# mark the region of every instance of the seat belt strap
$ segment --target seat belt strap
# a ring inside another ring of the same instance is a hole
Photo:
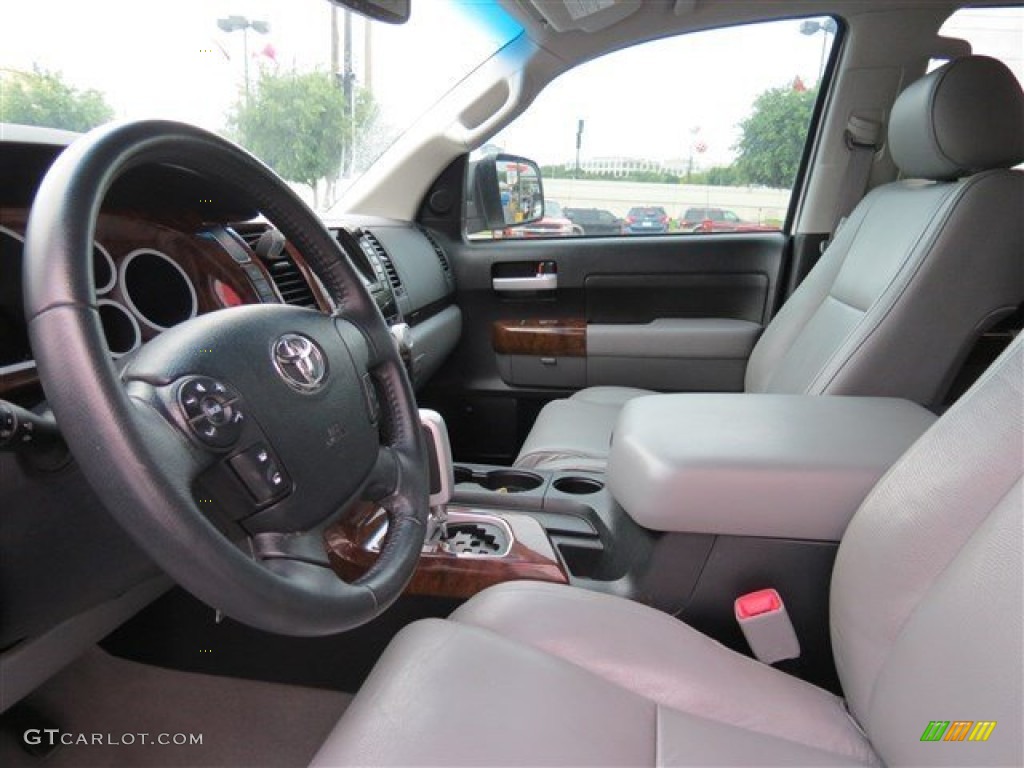
[[[831,233],[833,237],[847,217],[866,193],[875,154],[880,147],[882,123],[855,115],[851,115],[844,132],[844,140],[849,152],[846,170],[838,197]]]

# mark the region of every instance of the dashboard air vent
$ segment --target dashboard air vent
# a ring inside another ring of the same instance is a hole
[[[246,231],[238,233],[244,242],[254,251],[259,240],[265,230],[259,231]]]
[[[446,254],[436,239],[426,228],[420,228],[423,234],[431,245],[446,275],[451,275],[451,267]]]
[[[363,236],[365,240],[372,248],[383,267],[394,292],[397,295],[405,292],[404,290],[401,279],[390,257],[377,237],[369,231],[364,231]]]
[[[241,236],[266,267],[273,282],[284,302],[291,305],[317,309],[318,305],[308,281],[292,259],[284,245],[283,237],[278,233],[274,236],[274,230],[269,229],[262,231],[244,232]]]
[[[270,276],[286,304],[316,309],[318,305],[310,287],[302,273],[289,257],[286,256],[276,261],[266,263]]]

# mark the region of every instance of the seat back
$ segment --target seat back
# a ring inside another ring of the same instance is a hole
[[[836,663],[850,709],[886,765],[1024,765],[1022,738],[1024,673],[1022,669],[1024,584],[1022,572],[1024,441],[1024,337],[1019,337],[968,392],[908,451],[875,488],[852,519],[839,548],[831,588],[831,630]]]
[[[888,126],[889,149],[905,180],[879,186],[863,199],[837,233],[822,258],[769,325],[750,356],[744,387],[749,392],[872,395],[902,397],[930,406],[940,401],[978,334],[1014,311],[1024,298],[1024,174],[1009,169],[1024,158],[1024,95],[1014,76],[999,60],[973,55],[953,62],[912,84],[896,100]]]

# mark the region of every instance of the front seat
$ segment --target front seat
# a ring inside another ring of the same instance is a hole
[[[396,637],[313,762],[314,766],[365,765],[999,765],[1024,766],[1022,739],[1022,528],[1024,447],[1024,338],[1018,338],[967,394],[909,449],[861,505],[839,547],[831,587],[831,639],[845,700],[721,646],[668,615],[624,599],[564,586],[519,581],[484,591],[445,620],[426,620],[410,625]],[[964,740],[924,741],[936,721]]]
[[[1024,159],[1024,95],[1014,75],[1000,62],[985,56],[958,59],[909,86],[895,102],[888,126],[888,148],[904,180],[877,187],[855,208],[821,259],[768,326],[751,354],[745,377],[745,391],[759,393],[885,396],[909,399],[927,407],[937,405],[978,335],[1009,314],[1024,300],[1024,174],[1009,169]],[[522,468],[602,470],[607,462],[611,434],[624,403],[650,391],[617,387],[593,387],[548,404],[539,415],[515,462]]]

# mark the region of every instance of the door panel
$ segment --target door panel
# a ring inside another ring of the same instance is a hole
[[[763,320],[769,285],[768,274],[738,269],[730,273],[688,272],[657,272],[638,274],[590,274],[585,279],[587,321],[591,323],[645,323],[664,318],[698,318],[709,317],[732,318],[759,323]],[[699,264],[693,268],[701,269]]]
[[[591,323],[587,326],[586,381],[588,386],[611,385],[639,387],[667,391],[742,392],[747,360],[763,327],[760,323],[729,318],[696,317],[679,319],[658,318],[648,323],[636,324]]]
[[[746,360],[761,328],[774,311],[787,240],[781,233],[748,233],[733,235],[638,237],[443,243],[455,267],[464,331],[458,349],[420,399],[446,416],[457,456],[463,460],[510,462],[540,407],[549,400],[567,396],[583,386],[602,384],[640,386],[671,391],[735,391],[741,389]],[[502,290],[509,283],[494,283],[494,277],[536,277],[538,273],[558,276],[555,290]]]

